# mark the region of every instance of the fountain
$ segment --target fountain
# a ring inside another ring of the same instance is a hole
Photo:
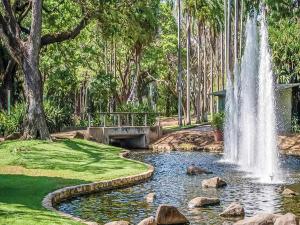
[[[279,172],[278,165],[278,159],[276,139],[276,126],[274,82],[272,68],[272,61],[268,41],[267,21],[263,12],[260,23],[260,43],[258,42],[257,25],[257,18],[255,14],[249,17],[246,26],[246,41],[244,53],[241,62],[241,70],[239,74],[239,66],[235,64],[234,75],[234,79],[230,76],[228,76],[227,86],[226,103],[225,140],[225,160],[239,165],[242,170],[248,171],[262,182],[278,182],[278,176]]]
[[[252,143],[256,143],[256,132],[257,128],[256,126],[257,122],[256,120],[257,112],[256,108],[257,102],[257,94],[255,90],[257,90],[258,68],[259,63],[258,58],[259,52],[257,28],[257,19],[255,13],[253,16],[248,18],[246,26],[246,37],[244,54],[241,61],[241,77],[240,90],[241,88],[240,97],[240,124],[239,122],[240,138],[239,152],[240,157],[238,162],[242,169],[249,171],[254,167],[255,163],[255,154],[254,154],[256,146]]]

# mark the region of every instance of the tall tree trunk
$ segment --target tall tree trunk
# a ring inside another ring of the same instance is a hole
[[[240,60],[242,56],[243,40],[243,23],[244,17],[243,19],[244,15],[244,0],[241,0],[240,15],[240,36],[239,51],[239,56]]]
[[[202,114],[203,120],[203,122],[205,118],[204,117],[206,112],[207,106],[207,94],[206,96],[207,88],[207,55],[206,49],[207,47],[206,33],[206,29],[204,26],[203,35],[204,33],[203,38],[203,71],[203,98],[202,96],[203,101],[203,105],[201,114]]]
[[[24,78],[25,82],[24,85],[25,95],[27,102],[27,112],[26,117],[24,121],[24,130],[23,137],[26,139],[40,138],[41,139],[49,139],[50,137],[48,128],[46,122],[45,115],[43,107],[43,87],[41,74],[38,68],[37,62],[29,56],[28,61],[25,59],[22,66],[23,66]]]
[[[222,90],[226,89],[225,88],[225,80],[224,65],[225,65],[224,60],[225,62],[224,57],[224,32],[222,32],[221,35],[221,68],[222,84]]]
[[[198,83],[197,100],[197,111],[196,109],[197,114],[196,123],[200,123],[202,121],[201,104],[202,99],[201,94],[202,85],[201,70],[201,25],[199,21],[197,26],[198,34],[198,38],[197,55],[197,73]]]
[[[178,79],[177,83],[178,95],[178,125],[181,126],[182,126],[182,80],[181,61],[181,0],[177,0],[178,8],[178,46]]]
[[[17,69],[17,65],[15,61],[12,59],[10,59],[7,65],[3,75],[3,80],[0,86],[0,109],[7,109],[8,104],[7,99],[7,91],[10,90],[12,94],[13,92],[13,81],[16,74]]]
[[[27,113],[26,117],[24,121],[24,130],[23,137],[26,139],[38,138],[43,139],[50,139],[50,136],[43,107],[43,86],[42,77],[39,68],[39,58],[41,43],[42,16],[42,1],[38,0],[32,0],[32,17],[31,32],[29,41],[28,46],[24,51],[24,55],[22,58],[22,67],[24,74],[24,84],[25,96],[27,100]]]
[[[235,0],[235,14],[234,23],[235,21],[234,26],[234,56],[235,64],[238,63],[239,51],[239,44],[238,40],[239,36],[238,32],[239,24],[239,0]]]
[[[228,5],[227,14],[227,27],[226,44],[226,75],[227,79],[229,78],[228,75],[231,74],[233,69],[231,45],[231,0],[228,0],[228,2],[227,7]]]
[[[211,47],[210,60],[210,76],[211,74],[210,81],[210,92],[213,93],[214,89],[213,87],[214,83],[214,61],[213,54],[213,50]],[[209,95],[210,103],[210,114],[212,117],[213,113],[213,96],[211,95]]]
[[[191,102],[190,104],[191,90],[190,85],[191,81],[190,76],[190,54],[191,36],[191,18],[189,14],[188,12],[187,17],[187,70],[186,87],[186,125],[190,125],[191,123],[191,117],[190,108]]]

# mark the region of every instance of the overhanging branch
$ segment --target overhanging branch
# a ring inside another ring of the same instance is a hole
[[[89,21],[89,19],[88,17],[84,17],[77,26],[73,28],[73,30],[61,32],[61,33],[48,34],[44,35],[41,39],[41,46],[44,46],[49,44],[63,42],[63,41],[73,39],[80,34],[81,30],[85,28],[87,25]]]

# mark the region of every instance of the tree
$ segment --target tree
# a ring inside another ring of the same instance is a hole
[[[11,56],[20,67],[24,75],[24,89],[27,105],[27,112],[24,124],[24,131],[23,138],[28,139],[35,138],[50,139],[49,131],[46,122],[43,104],[43,82],[41,73],[39,67],[40,53],[41,47],[52,43],[64,41],[70,39],[75,38],[86,25],[89,17],[85,14],[79,24],[74,28],[72,30],[59,33],[46,34],[42,36],[42,19],[43,1],[39,0],[25,1],[25,3],[21,1],[14,1],[13,6],[9,0],[1,0],[2,8],[0,11],[0,36],[6,48]],[[28,15],[31,10],[31,15],[30,28],[24,28],[21,23],[22,19]]]

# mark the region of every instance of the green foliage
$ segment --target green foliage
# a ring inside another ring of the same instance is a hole
[[[68,126],[72,126],[73,124],[73,120],[71,117],[72,114],[64,107],[59,107],[55,105],[56,104],[50,101],[45,101],[44,104],[44,109],[45,111],[47,124],[50,132],[56,132],[61,131],[61,128]]]
[[[224,129],[224,125],[225,115],[223,112],[221,112],[213,114],[211,123],[214,129],[218,130],[222,130]]]
[[[11,109],[11,113],[9,114],[6,112],[1,112],[0,110],[0,133],[2,133],[4,135],[8,135],[14,132],[20,132],[22,128],[23,119],[25,114],[25,108],[24,104],[18,103]]]
[[[119,106],[117,110],[119,112],[127,112],[144,113],[148,113],[147,116],[147,124],[150,125],[154,125],[156,121],[156,117],[157,115],[151,107],[147,104],[126,104]],[[134,120],[134,124],[137,125],[143,126],[145,121],[145,118],[143,114],[139,115],[140,114],[136,114]]]
[[[293,117],[292,120],[292,132],[296,133],[300,133],[300,121],[296,118],[298,117]]]
[[[297,82],[300,78],[300,27],[298,22],[295,17],[294,19],[284,18],[277,21],[271,25],[269,30],[270,36],[270,41],[272,50],[275,72],[277,76],[279,76],[281,83],[288,83]]]

